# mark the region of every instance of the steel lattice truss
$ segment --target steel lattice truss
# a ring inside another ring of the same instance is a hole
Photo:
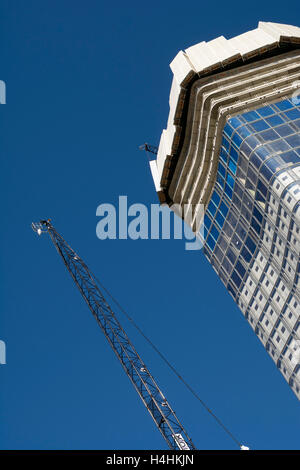
[[[195,449],[194,445],[187,433],[179,421],[171,407],[123,329],[98,286],[96,281],[93,275],[87,266],[83,261],[66,242],[59,233],[55,230],[50,221],[41,221],[40,223],[32,224],[32,228],[40,235],[43,232],[48,232],[58,252],[92,313],[102,330],[143,402],[170,448],[177,450],[182,450]]]

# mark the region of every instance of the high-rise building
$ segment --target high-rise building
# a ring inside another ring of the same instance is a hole
[[[204,205],[204,251],[207,258],[296,395],[300,398],[300,162],[300,27],[260,22],[258,28],[228,40],[222,36],[208,42],[202,42],[178,53],[170,65],[174,76],[170,96],[170,111],[167,128],[162,133],[156,161],[151,162],[151,170],[160,201],[168,204],[191,205],[194,211],[191,224],[194,231],[199,229],[196,223],[199,204]]]

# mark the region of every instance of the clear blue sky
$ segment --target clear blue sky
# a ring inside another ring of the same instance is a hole
[[[1,307],[0,338],[7,343],[7,365],[0,365],[1,395],[0,447],[4,449],[165,449],[165,444],[68,275],[49,239],[35,237],[30,227],[31,221],[48,217],[152,339],[240,440],[255,449],[299,449],[299,403],[201,252],[185,251],[183,241],[153,240],[125,241],[99,241],[96,236],[96,207],[104,202],[117,204],[119,195],[127,195],[130,203],[141,202],[149,206],[157,201],[146,158],[137,148],[145,140],[157,145],[161,129],[166,126],[171,73],[168,65],[178,50],[223,34],[230,37],[256,27],[259,20],[296,24],[299,19],[299,1],[279,4],[254,0],[247,9],[239,2],[127,1],[5,1],[1,2],[0,35],[1,79],[7,83],[7,104],[1,107],[2,200],[1,241]],[[199,449],[235,449],[231,441],[130,327],[128,333]]]

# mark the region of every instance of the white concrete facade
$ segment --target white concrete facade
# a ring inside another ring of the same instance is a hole
[[[224,85],[221,95],[227,94],[226,86],[230,85],[233,93],[232,102],[236,101],[234,88],[243,77],[247,78],[248,69],[250,81],[255,76],[252,65],[243,68],[243,64],[247,64],[249,60],[257,59],[258,63],[268,53],[278,53],[281,47],[284,52],[284,46],[291,44],[300,44],[300,27],[264,22],[259,22],[258,28],[228,40],[222,36],[206,43],[202,42],[178,53],[170,65],[173,74],[173,78],[169,100],[170,109],[167,126],[162,132],[160,140],[156,162],[157,168],[157,177],[160,181],[160,190],[164,190],[166,185],[166,177],[170,164],[171,158],[177,154],[180,140],[183,130],[181,120],[187,94],[187,90],[194,79],[203,78],[204,88],[202,98],[206,100],[206,88],[212,88],[214,80],[210,75],[220,70],[218,77],[220,83],[214,84],[217,88]],[[230,69],[235,77],[235,81],[227,77]],[[216,98],[212,92],[207,106],[212,106],[211,100]],[[222,109],[220,113],[224,119],[226,111]],[[259,92],[252,91],[260,99]],[[248,103],[249,107],[255,106],[255,103]],[[269,70],[272,74],[272,60]],[[294,76],[292,83],[300,76]],[[237,111],[229,109],[226,113]],[[269,77],[268,82],[270,87],[271,81]],[[241,76],[235,69],[239,69]],[[177,200],[172,202],[181,202]]]

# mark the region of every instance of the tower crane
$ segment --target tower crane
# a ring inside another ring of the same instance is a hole
[[[190,450],[195,449],[193,442],[180,422],[168,401],[162,392],[122,327],[99,287],[94,276],[85,263],[56,230],[49,219],[32,224],[32,228],[37,234],[48,233],[61,258],[101,329],[125,371],[170,449],[177,450]]]

